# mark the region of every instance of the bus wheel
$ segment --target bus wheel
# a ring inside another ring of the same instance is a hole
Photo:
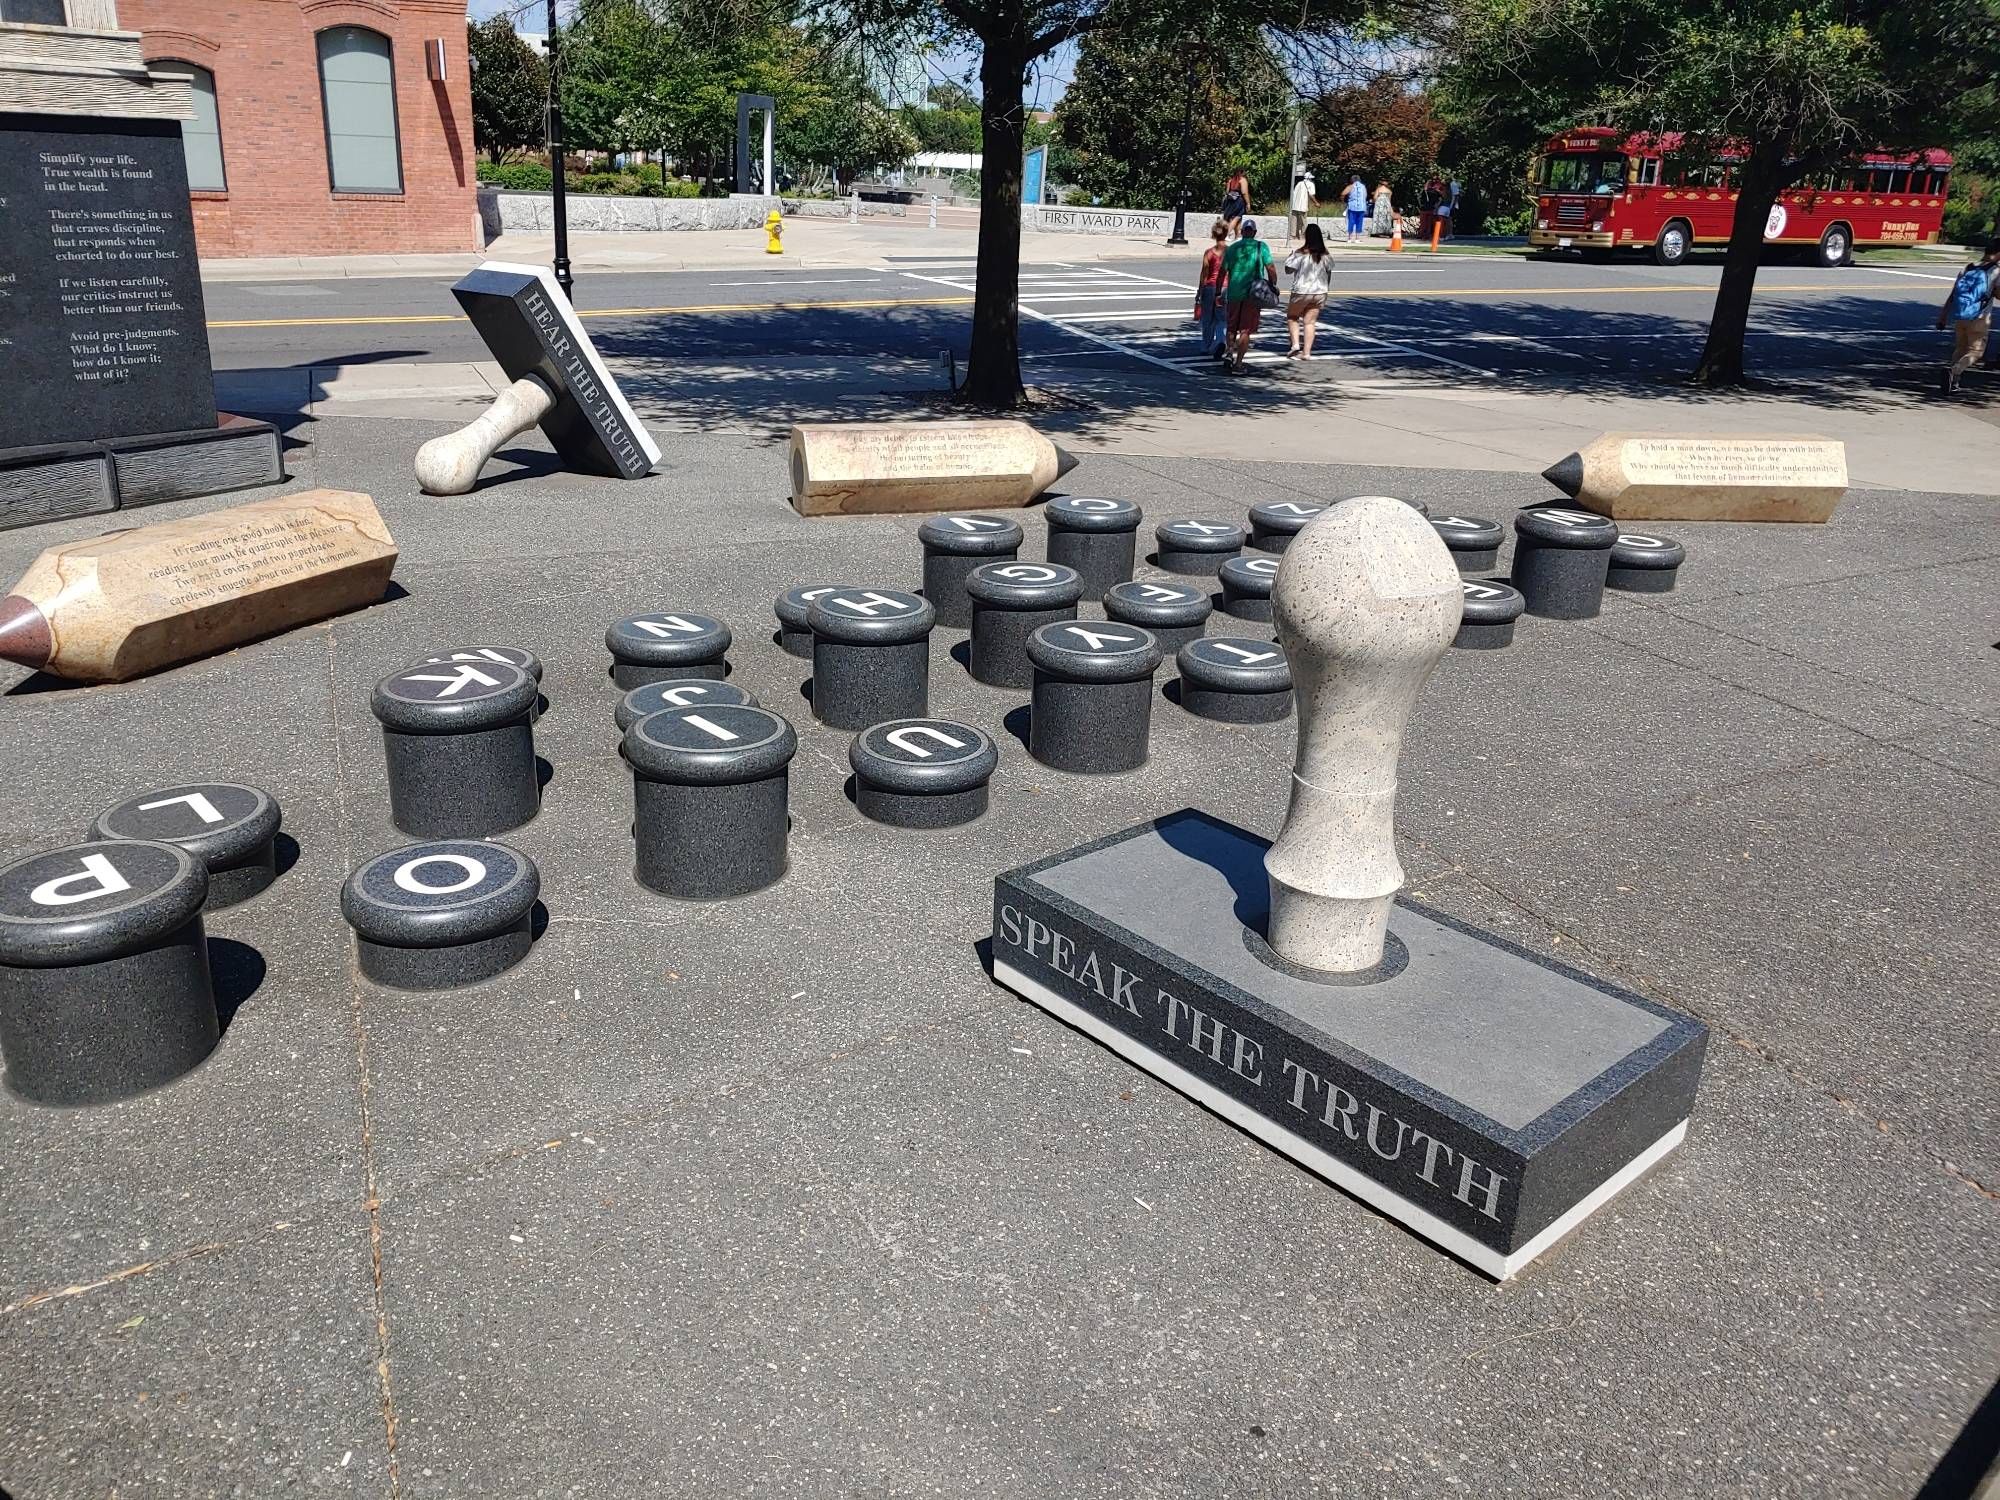
[[[1654,257],[1656,264],[1669,267],[1676,266],[1685,261],[1691,248],[1691,229],[1686,220],[1674,219],[1663,228],[1654,248]]]
[[[1835,268],[1850,264],[1852,259],[1852,233],[1844,223],[1830,226],[1823,234],[1818,245],[1817,262],[1822,267]]]

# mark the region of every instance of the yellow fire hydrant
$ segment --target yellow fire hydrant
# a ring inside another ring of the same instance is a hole
[[[766,253],[774,255],[783,254],[781,239],[783,224],[781,212],[774,208],[769,214],[765,223],[767,238]]]

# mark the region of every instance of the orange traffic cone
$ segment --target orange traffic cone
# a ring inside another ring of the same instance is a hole
[[[1392,217],[1392,233],[1388,251],[1393,253],[1403,251],[1403,243],[1401,223],[1400,217]]]

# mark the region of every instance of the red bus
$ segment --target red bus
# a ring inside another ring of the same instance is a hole
[[[1733,185],[1737,161],[1729,156],[1683,160],[1677,155],[1683,138],[1679,133],[1625,136],[1603,127],[1578,127],[1550,139],[1530,171],[1536,201],[1530,246],[1603,256],[1620,249],[1646,250],[1659,265],[1679,265],[1695,245],[1727,244],[1737,195]],[[1871,152],[1838,169],[1785,190],[1773,206],[1765,234],[1766,243],[1809,248],[1816,263],[1831,267],[1849,263],[1855,246],[1925,243],[1938,240],[1952,160],[1946,151],[1927,150],[1903,154]]]

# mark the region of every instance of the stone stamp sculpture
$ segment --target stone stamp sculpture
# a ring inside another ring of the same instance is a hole
[[[1301,529],[1284,555],[1272,594],[1278,632],[1291,667],[1298,714],[1298,738],[1289,814],[1265,861],[1271,884],[1270,944],[1281,957],[1310,970],[1349,973],[1374,969],[1382,960],[1390,908],[1404,878],[1394,846],[1393,813],[1403,733],[1421,687],[1458,629],[1462,594],[1458,571],[1441,539],[1423,516],[1399,500],[1372,496],[1346,501]]]
[[[1188,809],[1000,875],[994,888],[994,979],[1478,1270],[1499,1280],[1516,1274],[1669,1153],[1685,1136],[1707,1034],[1698,1022],[1401,899],[1392,816],[1402,732],[1425,679],[1459,627],[1461,582],[1446,548],[1422,515],[1398,501],[1363,496],[1309,520],[1283,554],[1274,590],[1277,623],[1296,683],[1300,724],[1289,815],[1276,842]]]
[[[369,496],[353,492],[312,490],[45,549],[0,603],[0,658],[86,683],[120,681],[379,601],[388,585],[399,551]]]
[[[1023,422],[1017,420],[815,424],[793,426],[790,436],[792,503],[800,515],[892,513],[987,509],[1024,506],[1076,466],[1076,459]]]
[[[460,495],[472,490],[487,460],[510,440],[538,424],[558,454],[577,469],[625,478],[643,478],[660,459],[660,451],[604,365],[563,292],[545,267],[486,262],[462,279],[452,290],[511,383],[479,418],[460,430],[425,443],[415,457],[416,474],[423,491],[436,495]]]
[[[1827,521],[1849,484],[1843,441],[1808,435],[1716,436],[1607,432],[1544,471],[1544,477],[1582,507],[1619,520],[1719,520],[1821,523]]]

